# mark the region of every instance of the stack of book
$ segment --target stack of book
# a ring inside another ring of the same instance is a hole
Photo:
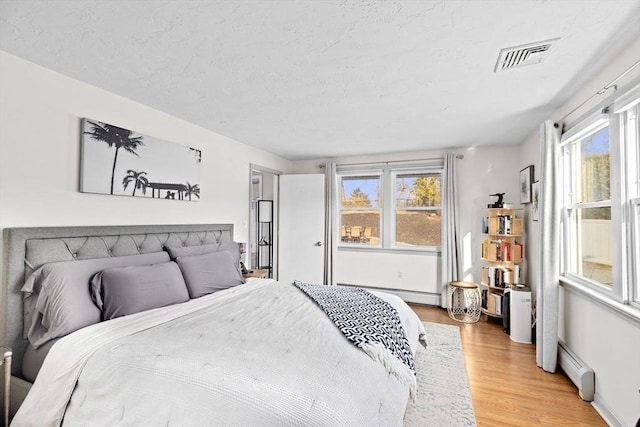
[[[486,260],[500,262],[521,262],[523,255],[523,245],[516,241],[513,246],[508,241],[500,240],[495,240],[485,239],[482,244],[482,258]]]
[[[483,309],[490,313],[498,315],[502,315],[502,301],[503,295],[498,293],[491,293],[484,289],[481,296],[481,305]]]
[[[482,268],[482,282],[487,285],[494,287],[498,287],[503,288],[510,284],[514,283],[513,279],[514,277],[513,271],[512,269],[500,266],[487,266]]]
[[[499,215],[495,216],[482,218],[482,232],[486,234],[503,235],[520,235],[522,231],[522,223],[521,219],[513,217],[512,215]]]

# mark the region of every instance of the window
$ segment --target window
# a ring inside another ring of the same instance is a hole
[[[394,226],[395,230],[394,237],[394,246],[440,246],[441,230],[441,176],[437,173],[394,173],[395,188],[394,201]]]
[[[440,247],[441,233],[441,182],[442,162],[436,165],[427,165],[416,167],[393,167],[388,165],[374,169],[362,169],[356,170],[347,168],[339,169],[338,174],[339,195],[338,208],[340,220],[340,247],[362,247],[388,249],[423,249]]]
[[[640,129],[639,125],[640,103],[640,85],[618,97],[611,107],[586,118],[563,134],[561,145],[562,184],[559,190],[563,192],[563,234],[562,238],[563,262],[563,276],[568,280],[596,291],[596,293],[619,303],[630,304],[640,309]]]
[[[634,285],[630,291],[630,299],[640,306],[640,118],[640,104],[637,103],[633,106],[623,111],[621,115],[621,134],[622,142],[627,161],[626,167],[627,175],[626,188],[628,189],[627,193],[629,218],[629,254],[630,258],[629,267],[629,277]]]
[[[340,180],[340,200],[339,204],[340,218],[340,241],[344,243],[373,246],[380,246],[381,217],[380,194],[380,174],[362,175],[356,175],[342,176]]]
[[[565,190],[565,202],[568,244],[566,258],[566,271],[604,285],[612,286],[612,244],[613,238],[611,224],[611,197],[610,184],[611,156],[608,120],[602,119],[598,125],[592,128],[584,135],[573,139],[564,147],[564,155],[568,158],[565,162],[569,167]]]

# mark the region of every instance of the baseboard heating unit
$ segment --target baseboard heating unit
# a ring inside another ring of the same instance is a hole
[[[594,371],[581,360],[568,348],[564,342],[560,341],[558,343],[558,361],[561,367],[566,374],[576,386],[578,388],[579,396],[584,400],[590,402],[594,401],[595,385],[595,378]]]

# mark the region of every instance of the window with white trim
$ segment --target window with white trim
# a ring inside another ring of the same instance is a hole
[[[339,197],[340,243],[347,244],[363,245],[377,247],[381,247],[381,221],[382,217],[381,198],[381,172],[375,171],[341,175],[338,181],[340,186]]]
[[[429,165],[394,167],[390,165],[364,169],[342,168],[338,170],[337,182],[339,187],[338,209],[340,222],[339,247],[361,247],[385,249],[430,250],[439,249],[441,238],[441,194],[442,162],[435,165]]]
[[[629,253],[628,276],[633,285],[629,293],[629,298],[640,306],[640,116],[640,102],[620,112],[621,124],[621,139],[626,161],[626,201],[624,205],[628,213],[628,229]]]
[[[392,172],[392,179],[394,183],[394,218],[393,222],[394,230],[393,236],[394,238],[393,245],[398,247],[403,246],[414,247],[418,246],[439,247],[441,238],[441,173],[409,172]]]
[[[640,104],[640,84],[633,89],[618,97],[611,106],[584,119],[563,134],[561,145],[562,182],[559,188],[563,193],[563,236],[562,240],[563,260],[563,276],[577,283],[608,295],[615,301],[640,307],[640,129],[639,124]]]
[[[611,179],[610,175],[611,167],[610,132],[608,118],[599,118],[596,125],[568,140],[563,148],[564,162],[568,169],[565,173],[564,205],[565,209],[565,234],[567,243],[565,262],[565,271],[606,286],[612,286],[612,247],[613,239],[611,215]]]

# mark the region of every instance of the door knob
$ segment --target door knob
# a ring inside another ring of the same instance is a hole
[[[316,244],[314,245],[319,247],[323,245],[324,244],[320,241],[319,241],[315,243]]]

